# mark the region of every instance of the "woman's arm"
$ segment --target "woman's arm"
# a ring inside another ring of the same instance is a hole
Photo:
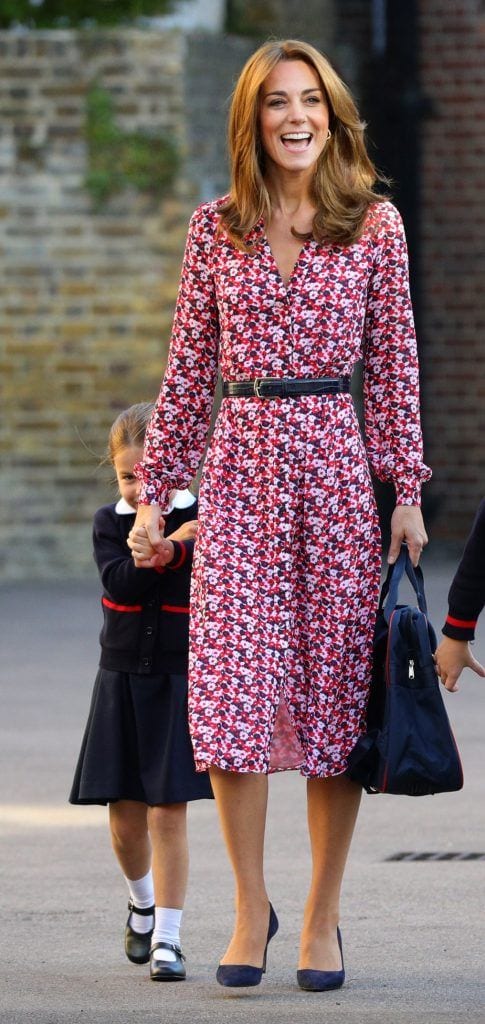
[[[217,219],[213,205],[208,204],[195,211],[190,223],[174,320],[167,366],[160,393],[146,434],[143,461],[134,468],[142,483],[136,522],[136,526],[145,525],[151,544],[156,548],[161,542],[159,523],[160,510],[166,507],[171,489],[185,489],[197,471],[204,449],[209,428],[218,368],[219,321],[212,269],[212,257]]]
[[[402,222],[398,212],[389,202],[378,206],[373,215],[378,219],[375,230],[375,264],[368,292],[364,344],[364,401],[366,448],[372,470],[379,479],[393,482],[396,493],[396,508],[391,521],[391,543],[388,556],[389,561],[395,561],[403,541],[407,542],[412,560],[416,565],[427,538],[420,509],[421,484],[432,475],[423,462],[422,441],[419,408],[419,373],[413,315],[409,287],[407,247]]]

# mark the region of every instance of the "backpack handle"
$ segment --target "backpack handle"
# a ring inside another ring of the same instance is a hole
[[[379,611],[383,612],[385,618],[388,623],[391,615],[397,605],[399,585],[405,572],[415,592],[420,611],[427,615],[427,606],[424,588],[424,578],[420,566],[413,567],[406,544],[402,544],[399,556],[395,563],[389,566],[387,576],[382,586],[379,604]]]

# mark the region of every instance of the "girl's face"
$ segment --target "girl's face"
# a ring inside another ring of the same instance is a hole
[[[142,460],[143,452],[143,446],[130,446],[121,450],[115,457],[113,461],[120,495],[136,510],[138,505],[138,499],[141,483],[135,476],[133,472],[134,464]]]
[[[285,61],[281,60],[265,80],[261,89],[259,116],[260,141],[268,162],[287,171],[306,171],[314,167],[326,143],[329,124],[329,108],[318,76],[314,68],[302,61]]]

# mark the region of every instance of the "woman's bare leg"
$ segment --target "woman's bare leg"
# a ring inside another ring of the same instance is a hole
[[[210,768],[210,776],[220,820],[221,828],[234,874],[236,886],[236,917],[233,935],[221,963],[226,964],[243,964],[261,967],[267,936],[269,917],[269,903],[263,874],[264,842],[267,804],[268,782],[266,775],[251,773],[247,774],[227,772],[217,768]]]
[[[313,866],[311,885],[305,907],[303,927],[301,936],[299,968],[323,971],[336,971],[341,969],[341,957],[337,941],[336,931],[339,920],[341,884],[361,798],[361,787],[352,782],[346,776],[341,775],[324,779],[310,779],[307,784],[308,820]]]

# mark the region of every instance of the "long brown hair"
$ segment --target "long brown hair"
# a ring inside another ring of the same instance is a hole
[[[312,198],[316,206],[312,235],[317,241],[348,245],[360,238],[369,205],[386,197],[376,193],[373,188],[377,181],[386,181],[376,170],[367,153],[364,140],[364,128],[353,100],[347,88],[327,59],[311,45],[298,40],[268,41],[250,57],[239,76],[232,99],[228,128],[228,140],[231,163],[231,186],[229,199],[220,206],[221,226],[238,248],[247,249],[244,237],[261,218],[270,220],[271,202],[264,180],[264,155],[260,141],[259,123],[260,93],[264,81],[279,61],[303,61],[316,71],[329,107],[331,136],[317,162],[312,190]]]

